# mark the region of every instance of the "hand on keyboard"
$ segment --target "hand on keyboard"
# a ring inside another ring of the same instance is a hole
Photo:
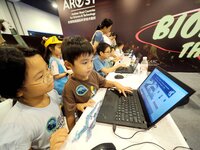
[[[122,63],[123,64],[119,63],[121,64],[118,64],[116,68],[118,69],[119,68],[123,68],[121,69],[126,68],[127,68],[127,65]]]
[[[133,89],[130,87],[126,87],[117,82],[113,83],[115,84],[115,86],[119,92],[120,93],[122,93],[126,98],[126,92],[131,93],[133,92]]]

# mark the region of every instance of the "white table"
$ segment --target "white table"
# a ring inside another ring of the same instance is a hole
[[[158,144],[167,150],[171,150],[177,146],[183,146],[188,147],[186,142],[180,131],[173,120],[169,114],[161,120],[153,127],[147,131],[136,134],[133,138],[126,140],[120,138],[115,135],[112,130],[112,125],[101,123],[96,122],[95,126],[92,130],[92,136],[87,142],[86,137],[86,132],[83,133],[79,140],[72,142],[73,139],[77,131],[80,131],[85,124],[86,116],[90,113],[93,108],[87,108],[82,115],[74,127],[65,143],[63,149],[68,150],[78,150],[82,149],[85,150],[89,150],[101,143],[112,142],[116,146],[117,150],[120,150],[132,144],[144,142],[153,142]],[[129,86],[135,89],[137,89],[141,83],[145,79],[139,75],[135,74],[128,74],[124,75],[124,79],[114,79],[115,73],[110,73],[107,77],[107,79],[112,80],[116,80],[124,85]],[[116,133],[123,137],[129,137],[133,135],[137,131],[143,130],[141,129],[131,128],[127,127],[117,126]],[[128,150],[133,150],[131,149],[138,150],[161,150],[161,148],[151,144],[144,144],[128,148]],[[97,93],[93,99],[97,102],[103,99],[107,89],[103,88],[99,89]]]

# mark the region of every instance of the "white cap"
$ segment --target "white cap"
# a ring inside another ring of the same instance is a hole
[[[147,59],[146,55],[144,58],[143,56],[143,60],[147,60]]]

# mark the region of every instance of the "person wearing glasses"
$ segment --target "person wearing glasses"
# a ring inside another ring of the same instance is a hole
[[[31,48],[6,45],[4,46],[0,46],[0,95],[5,98],[9,98],[16,99],[17,103],[11,108],[4,118],[0,123],[0,149],[12,149],[10,150],[18,149],[22,150],[35,149],[50,149],[50,141],[51,143],[51,149],[55,148],[60,146],[60,142],[64,142],[64,138],[66,138],[68,132],[65,128],[65,124],[64,117],[61,110],[59,106],[61,101],[59,96],[57,92],[53,90],[54,86],[54,81],[50,71],[45,61],[39,54],[37,50]],[[63,139],[55,138],[55,137],[61,136]],[[52,133],[53,137],[51,138]],[[62,132],[63,134],[59,133]]]
[[[105,43],[100,43],[97,48],[97,51],[98,57],[95,57],[93,62],[94,66],[94,70],[98,72],[101,76],[105,77],[108,73],[113,72],[118,68],[121,67],[126,67],[126,64],[120,63],[111,67],[110,66],[107,60],[108,60],[111,55],[111,48],[109,44]]]

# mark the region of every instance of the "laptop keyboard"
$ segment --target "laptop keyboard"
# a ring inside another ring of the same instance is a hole
[[[126,96],[128,97],[121,96],[118,102],[118,108],[115,116],[115,120],[118,121],[135,122],[139,123],[143,122],[141,120],[140,115],[137,104],[136,99],[134,94],[130,94],[128,95]]]
[[[126,67],[120,67],[116,69],[119,71],[124,71],[125,69],[125,71],[129,69]]]

